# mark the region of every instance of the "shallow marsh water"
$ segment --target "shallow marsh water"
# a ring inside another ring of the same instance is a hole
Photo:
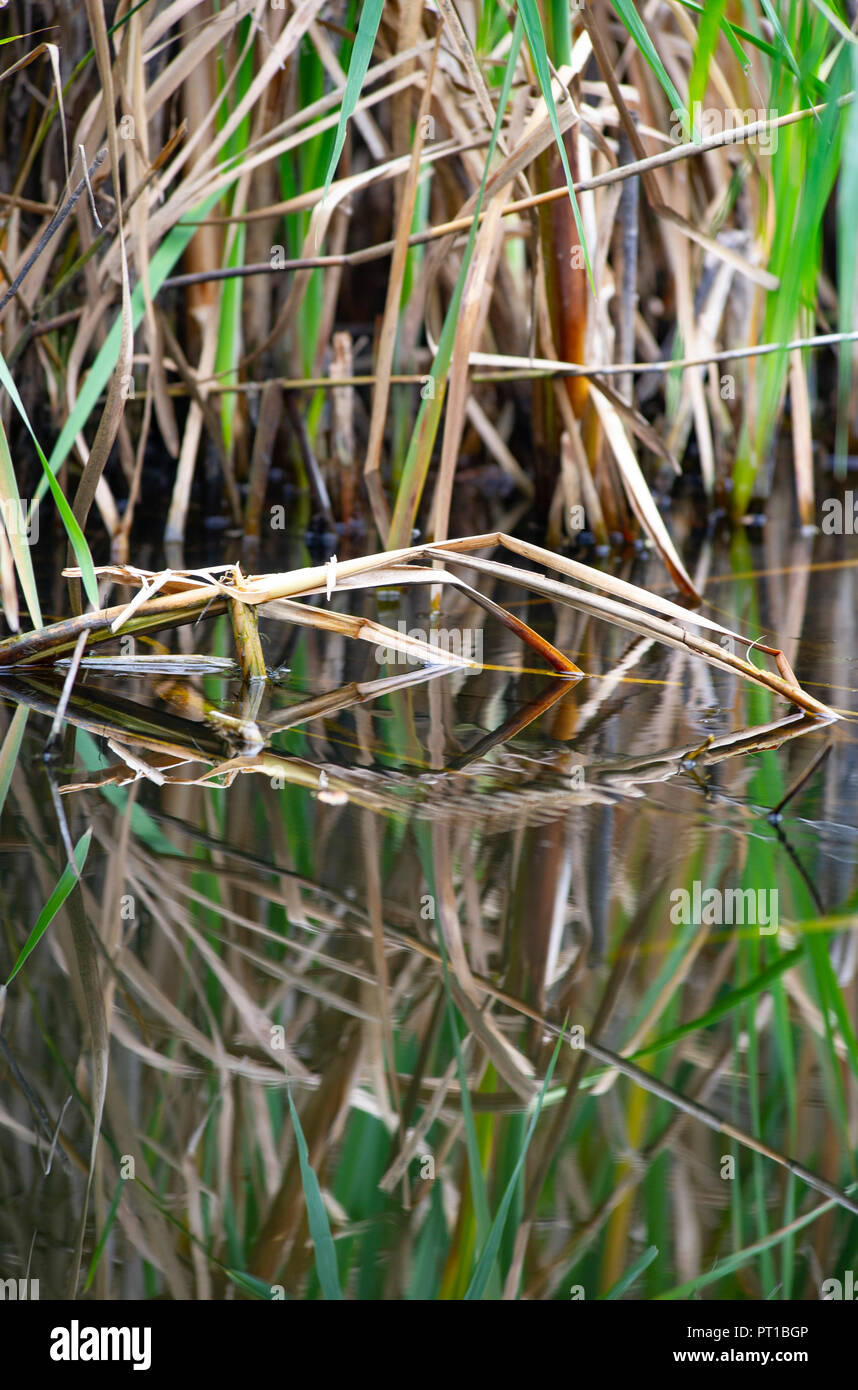
[[[462,1297],[482,1232],[465,1146],[467,1118],[447,1015],[453,1000],[491,1215],[504,1195],[561,1025],[568,1029],[513,1201],[491,1293],[535,1297],[817,1298],[858,1261],[858,1220],[775,1158],[787,1156],[840,1190],[852,1183],[858,1136],[858,820],[856,555],[828,537],[751,545],[742,534],[687,556],[712,616],[753,636],[776,634],[803,685],[845,716],[825,726],[700,661],[505,587],[491,590],[585,669],[583,681],[558,681],[505,629],[473,606],[444,604],[444,627],[480,636],[484,670],[466,673],[380,665],[374,645],[262,621],[266,655],[278,681],[254,694],[223,673],[119,677],[89,669],[79,677],[53,759],[42,758],[62,680],[35,673],[2,676],[0,719],[9,784],[0,828],[3,979],[67,864],[65,845],[94,832],[81,881],[6,994],[0,1065],[0,1275],[39,1277],[43,1297],[65,1295],[80,1221],[91,1136],[91,1018],[84,978],[96,962],[110,1043],[106,1104],[84,1261],[95,1296],[196,1298],[318,1294],[288,1089],[326,1198],[343,1292],[354,1298]],[[429,631],[426,592],[353,596],[351,611]],[[229,624],[222,617],[167,638],[171,653],[231,655]],[[583,1036],[641,1069],[631,1076],[571,1044]],[[653,558],[619,571],[639,583],[662,584]],[[733,1127],[729,1136],[686,1108],[694,1102]],[[757,921],[728,920],[740,899],[750,913],[751,889]],[[769,815],[810,770],[775,822]]]

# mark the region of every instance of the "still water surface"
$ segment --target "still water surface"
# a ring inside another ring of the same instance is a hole
[[[79,840],[92,830],[82,878],[9,988],[0,1037],[0,1277],[38,1276],[42,1297],[66,1295],[81,1218],[92,1131],[93,1043],[105,1027],[108,1084],[82,1270],[95,1297],[243,1298],[275,1284],[288,1298],[319,1294],[288,1095],[290,1090],[326,1200],[343,1292],[355,1298],[460,1297],[467,1288],[481,1220],[464,1141],[473,1112],[490,1216],[501,1204],[562,1025],[567,1029],[515,1194],[490,1292],[539,1298],[601,1297],[631,1273],[624,1297],[819,1298],[822,1285],[858,1264],[857,1217],[829,1194],[852,1184],[858,1136],[858,760],[856,744],[856,561],[828,538],[753,546],[742,537],[686,557],[716,620],[783,647],[805,689],[844,715],[826,726],[699,660],[503,585],[487,591],[538,629],[585,671],[582,681],[557,680],[505,627],[472,605],[445,599],[444,624],[480,644],[484,669],[458,672],[379,663],[375,645],[262,620],[265,653],[277,680],[254,695],[228,669],[122,676],[89,668],[79,675],[53,759],[42,757],[63,678],[10,672],[0,681],[3,778],[0,974],[5,979]],[[338,597],[336,607],[428,634],[427,590]],[[229,624],[221,617],[135,650],[231,658]],[[662,588],[657,561],[636,559],[614,572]],[[452,1001],[470,1102],[465,1101],[448,1023]]]

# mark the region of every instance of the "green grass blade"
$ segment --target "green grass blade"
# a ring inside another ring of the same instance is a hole
[[[50,488],[80,569],[87,598],[94,608],[98,606],[98,590],[92,558],[82,531],[39,444],[22,401],[4,358],[0,353],[0,382],[9,394],[32,439],[45,474],[36,494],[36,501],[43,495],[46,485]],[[116,351],[118,356],[121,326],[117,319]]]
[[[9,986],[41,939],[48,927],[77,882],[78,875],[82,870],[88,853],[92,832],[91,828],[85,832],[74,849],[74,859],[79,873],[75,873],[71,865],[67,864],[55,888],[50,896],[18,957],[4,988]]]
[[[769,0],[761,0],[762,7],[771,25],[779,44],[780,56],[786,61],[798,83],[802,84],[801,71],[779,17]]]
[[[105,387],[118,359],[121,337],[121,316],[117,315],[89,371],[73,408],[44,466],[53,476],[68,456],[77,435],[83,428]],[[223,195],[219,192],[205,200],[188,214],[191,223],[178,222],[172,229],[151,259],[149,276],[152,298],[156,294],[197,230],[196,222],[208,214]],[[135,332],[142,321],[145,309],[142,286],[138,283],[132,294],[132,321]],[[44,479],[36,493],[37,500],[44,494],[46,483]],[[240,165],[236,172],[236,178],[240,177]]]
[[[316,1269],[324,1297],[331,1302],[343,1299],[339,1283],[335,1249],[317,1177],[309,1161],[307,1145],[290,1091],[289,1106],[295,1132],[310,1233],[314,1245]]]
[[[773,31],[778,42],[778,50],[780,59],[786,62],[796,81],[806,105],[812,105],[812,97],[805,82],[795,54],[786,33],[774,8],[769,0],[761,0],[762,7],[772,26]]]
[[[656,75],[674,110],[684,113],[686,123],[688,127],[688,114],[684,104],[677,90],[665,68],[640,17],[632,0],[610,0],[613,6],[639,50]]]
[[[747,72],[751,64],[739,42],[740,38],[771,58],[778,58],[778,50],[765,39],[722,17],[721,28],[742,68]],[[708,8],[694,0],[679,0],[685,9],[702,16]]]
[[[829,23],[843,39],[852,44],[858,43],[855,35],[825,0],[810,0],[813,5],[823,14]]]
[[[466,1301],[482,1299],[494,1268],[508,1216],[516,1191],[516,1187],[552,1076],[563,1040],[562,1033],[557,1042],[542,1086],[536,1101],[517,1162],[510,1178],[465,1296]]]
[[[818,279],[821,266],[823,216],[841,166],[843,112],[835,99],[849,90],[851,50],[843,49],[831,75],[828,91],[832,99],[815,123],[783,129],[772,157],[772,174],[777,216],[768,269],[780,279],[779,289],[768,296],[762,336],[764,341],[775,345],[790,340],[806,309],[816,301]],[[733,468],[733,510],[740,515],[747,507],[754,490],[758,472],[765,465],[786,385],[788,353],[782,350],[764,358],[754,389],[757,401],[744,422]],[[794,171],[798,167],[805,169],[803,180],[797,182]],[[787,101],[775,95],[774,107],[782,109]]]
[[[726,19],[722,18],[722,31],[725,35],[736,58],[743,72],[747,76],[751,70],[751,61],[746,54],[739,41],[738,32]],[[699,9],[703,13],[703,8],[687,4],[687,0],[680,0],[681,3],[686,3],[686,8]],[[768,56],[774,56],[773,52]]]
[[[412,1260],[410,1277],[406,1296],[409,1301],[422,1301],[433,1300],[440,1281],[440,1272],[446,1237],[446,1232],[440,1184],[435,1183],[431,1196],[429,1214],[421,1230]]]
[[[325,179],[323,198],[328,193],[344,144],[347,124],[357,104],[372,54],[383,7],[383,0],[365,0],[362,9],[351,57],[335,140]]]
[[[572,53],[571,24],[572,9],[567,0],[548,0],[547,4],[549,33],[551,37],[553,63],[558,67],[571,65]]]
[[[515,24],[494,126],[491,135],[473,220],[453,294],[444,322],[429,380],[433,385],[433,393],[422,399],[403,468],[387,543],[390,549],[409,544],[421,497],[442,412],[458,321],[459,307],[475,244],[485,188],[511,86],[522,36],[522,24],[519,16]]]
[[[833,1011],[837,1022],[841,1039],[845,1045],[853,1076],[858,1080],[858,1043],[840,985],[831,963],[827,939],[812,930],[806,937],[807,950],[811,959],[819,993],[820,1006],[827,1021],[829,1009]],[[839,1077],[840,1067],[835,1051],[832,1046],[831,1053],[832,1072]]]
[[[695,110],[703,103],[708,83],[710,65],[717,46],[726,0],[710,0],[701,16],[689,80],[689,104],[693,121]]]
[[[536,0],[520,0],[519,12],[536,69],[539,82],[548,112],[564,171],[580,243],[583,249],[588,277],[595,296],[595,288],[583,225],[571,175],[565,146],[559,126],[551,85],[551,77],[544,35]]]
[[[837,207],[838,325],[841,331],[849,332],[855,323],[858,308],[858,251],[854,230],[858,224],[858,160],[842,159],[840,166],[837,187]],[[845,343],[838,352],[838,397],[835,457],[838,474],[843,477],[846,466],[849,425],[848,415],[854,356]],[[844,112],[843,149],[858,149],[858,102],[852,101]],[[851,84],[853,89],[858,88],[858,52],[854,49],[850,52]]]
[[[11,552],[34,630],[43,626],[29,544],[25,532],[25,519],[5,430],[0,419],[0,503],[3,509],[3,518]]]
[[[242,311],[244,296],[244,284],[241,277],[225,282],[222,293],[215,362],[215,373],[226,387],[238,382],[238,372],[234,365],[241,355]],[[237,396],[225,389],[221,398],[220,413],[224,444],[227,454],[231,459],[234,446],[234,434]],[[231,267],[241,266],[245,260],[246,229],[238,226],[227,260],[227,265]]]

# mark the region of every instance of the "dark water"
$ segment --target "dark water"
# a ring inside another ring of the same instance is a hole
[[[62,678],[10,672],[0,683],[4,757],[0,972],[5,980],[80,839],[92,831],[83,874],[6,993],[0,1064],[0,1276],[39,1278],[43,1297],[65,1295],[72,1275],[92,1136],[94,996],[102,1000],[109,1066],[101,1139],[87,1222],[82,1284],[99,1243],[89,1291],[101,1297],[236,1297],[275,1283],[291,1297],[318,1293],[287,1091],[289,1086],[327,1203],[343,1291],[356,1298],[460,1297],[467,1287],[478,1221],[464,1143],[468,1121],[447,1020],[453,1002],[491,1214],[498,1208],[564,1020],[567,1029],[506,1226],[494,1293],[597,1298],[631,1273],[625,1297],[820,1298],[824,1280],[844,1279],[858,1252],[858,1222],[841,1194],[856,1178],[857,968],[856,550],[827,538],[752,546],[741,536],[690,555],[711,618],[782,647],[806,690],[843,715],[833,723],[808,720],[777,696],[680,652],[492,580],[486,590],[577,662],[585,678],[561,681],[495,618],[448,594],[441,625],[480,647],[484,669],[447,671],[378,662],[377,644],[262,620],[263,644],[278,680],[255,694],[227,675],[80,673],[52,759],[42,757]],[[334,607],[429,636],[428,590],[344,595]],[[224,616],[164,638],[170,653],[232,655],[230,628]],[[636,582],[664,588],[657,560],[613,568]]]

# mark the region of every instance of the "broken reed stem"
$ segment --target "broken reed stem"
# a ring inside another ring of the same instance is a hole
[[[737,674],[782,696],[806,711],[820,717],[831,718],[834,714],[827,706],[781,676],[757,668],[748,661],[706,639],[688,631],[676,622],[668,621],[601,595],[592,594],[530,572],[493,562],[485,562],[475,558],[446,554],[444,559],[480,570],[485,565],[488,572],[564,602],[580,611],[598,615],[639,635],[649,635],[661,642],[679,649],[687,649],[706,659],[708,663]],[[423,548],[429,556],[442,551],[443,543]],[[774,656],[780,655],[775,649],[749,643]]]
[[[235,599],[229,599],[228,608],[242,676],[245,681],[267,679],[267,671],[258,628],[258,616],[254,607]]]
[[[308,597],[313,591],[331,591],[332,565],[334,589],[338,579],[364,574],[381,566],[406,566],[409,561],[426,557],[463,563],[516,583],[673,647],[690,650],[710,663],[772,691],[817,718],[835,719],[835,712],[802,690],[779,650],[757,643],[748,643],[748,652],[755,646],[776,659],[781,674],[764,671],[727,649],[686,630],[677,607],[561,555],[498,531],[486,534],[396,550],[268,576],[246,578],[233,570],[237,583],[229,585],[215,578],[194,583],[192,575],[170,574],[170,583],[189,585],[178,592],[143,601],[121,627],[123,632],[151,631],[192,621],[206,611],[221,613],[228,601],[254,606],[282,599]],[[44,661],[74,646],[81,631],[90,631],[93,642],[112,638],[111,624],[126,611],[126,605],[64,621],[41,631],[0,641],[0,666],[35,660]],[[625,602],[584,591],[523,569],[465,556],[472,551],[499,547],[631,601]],[[536,641],[555,668],[579,675],[578,667],[523,624],[518,634],[532,646]],[[108,565],[99,572],[123,583],[145,583],[145,577]],[[668,612],[670,620],[654,616],[643,604]],[[504,610],[507,626],[519,623]],[[722,628],[721,632],[741,642],[739,635]],[[313,622],[318,623],[323,613],[312,609]],[[345,615],[328,615],[342,624]],[[294,620],[300,622],[303,616],[296,611]]]
[[[81,631],[88,633],[88,645],[114,639],[117,635],[110,626],[124,612],[128,605],[123,604],[88,613],[53,624],[38,631],[0,641],[0,667],[47,661],[75,647]],[[190,591],[177,595],[168,595],[146,601],[122,627],[122,635],[154,632],[192,622],[204,615],[211,616],[223,613],[226,608],[226,598],[208,589]]]

